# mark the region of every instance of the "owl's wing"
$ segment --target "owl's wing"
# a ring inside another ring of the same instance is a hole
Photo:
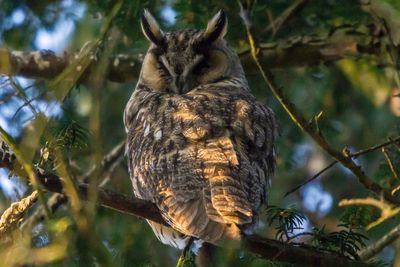
[[[171,179],[170,194],[158,203],[167,220],[171,221],[172,225],[181,226],[179,230],[189,234],[198,233],[201,228],[205,232],[199,236],[203,236],[207,232],[217,235],[209,229],[221,231],[228,231],[220,226],[232,223],[236,225],[250,224],[256,221],[258,208],[265,200],[265,196],[270,177],[274,168],[274,144],[277,133],[277,127],[274,113],[266,107],[258,103],[249,95],[219,94],[220,95],[202,93],[190,98],[186,104],[182,99],[173,114],[180,114],[182,132],[187,143],[185,149],[181,151],[177,167],[182,170],[181,174],[177,174]],[[200,187],[196,189],[190,185],[191,181],[200,181],[204,184],[195,183]],[[209,224],[215,224],[212,228]]]
[[[242,99],[235,102],[235,117],[231,124],[234,134],[234,141],[236,150],[238,155],[241,159],[240,172],[240,177],[245,181],[248,198],[254,207],[259,207],[261,204],[266,202],[266,195],[275,166],[275,159],[276,155],[275,146],[276,139],[278,135],[278,125],[273,111],[269,108],[251,98],[249,99]]]
[[[231,103],[230,111],[232,116],[229,119],[225,135],[215,140],[217,151],[213,151],[214,154],[222,153],[226,158],[221,157],[221,161],[213,166],[212,172],[207,178],[210,185],[210,194],[212,207],[207,209],[209,214],[214,220],[222,219],[225,223],[230,222],[240,225],[254,223],[257,219],[259,206],[266,201],[266,193],[275,165],[274,144],[277,133],[277,127],[274,113],[268,108],[248,97],[231,95],[226,103]],[[217,211],[220,217],[214,215],[213,209]],[[229,163],[225,165],[219,164],[225,160]]]
[[[130,125],[128,132],[128,153],[131,163],[131,173],[135,194],[145,199],[153,201],[159,208],[163,217],[174,228],[182,233],[212,242],[223,236],[237,237],[238,233],[237,225],[250,224],[256,220],[258,207],[265,199],[266,186],[273,169],[273,145],[275,137],[276,125],[273,113],[268,109],[257,103],[248,94],[218,93],[214,90],[208,93],[202,89],[202,93],[196,92],[186,95],[152,96],[148,94],[142,97],[138,95],[136,99],[149,102],[133,114],[126,117],[126,125]]]

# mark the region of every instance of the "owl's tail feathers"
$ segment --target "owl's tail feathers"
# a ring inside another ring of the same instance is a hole
[[[230,170],[222,168],[216,169],[214,175],[209,178],[210,186],[210,193],[211,207],[208,205],[208,212],[210,217],[214,220],[225,223],[230,223],[238,225],[242,225],[251,224],[254,220],[254,213],[240,182],[240,180],[236,179],[230,175]],[[214,211],[218,213],[216,215]]]
[[[218,222],[211,219],[207,213],[203,198],[198,198],[187,201],[178,201],[174,196],[170,196],[163,199],[158,206],[164,218],[169,225],[178,231],[188,236],[192,236],[210,243],[215,244],[224,239],[234,240],[238,240],[241,238],[239,229],[235,224]]]
[[[177,231],[170,227],[157,223],[147,220],[147,221],[151,227],[157,238],[164,244],[183,250],[187,244],[189,240],[189,237]]]

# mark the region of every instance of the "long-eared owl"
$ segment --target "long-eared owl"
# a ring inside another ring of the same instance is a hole
[[[127,134],[127,145],[126,149],[134,194],[138,197],[155,203],[164,218],[172,228],[148,221],[158,239],[165,243],[181,249],[187,244],[189,236],[214,244],[223,238],[240,238],[240,234],[250,232],[253,226],[257,223],[260,206],[266,202],[267,192],[274,169],[275,161],[274,143],[276,138],[277,126],[274,114],[269,108],[257,102],[250,93],[248,84],[238,57],[227,45],[223,38],[227,31],[227,17],[221,9],[209,22],[205,30],[188,29],[180,31],[164,33],[152,15],[146,9],[141,19],[142,31],[151,44],[145,57],[137,85],[125,109],[124,122]]]

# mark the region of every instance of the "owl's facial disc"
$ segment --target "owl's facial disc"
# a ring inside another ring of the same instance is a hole
[[[227,18],[225,14],[221,9],[208,23],[206,29],[202,31],[195,30],[179,31],[165,34],[160,28],[154,17],[145,9],[141,19],[141,24],[144,35],[151,42],[151,46],[149,52],[144,61],[142,69],[142,77],[151,88],[162,91],[171,92],[178,94],[183,94],[187,93],[200,85],[208,84],[217,82],[229,75],[230,65],[230,59],[229,54],[224,49],[225,45],[223,39],[227,31]]]

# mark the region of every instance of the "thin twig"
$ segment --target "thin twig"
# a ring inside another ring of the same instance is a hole
[[[374,198],[364,198],[358,199],[360,198],[356,198],[354,199],[342,199],[338,204],[339,207],[350,205],[366,205],[373,206],[381,210],[387,210],[392,208],[392,206],[382,201],[378,200]]]
[[[397,149],[399,153],[400,151],[400,142],[395,142],[394,145]],[[392,140],[390,137],[389,140]]]
[[[397,137],[393,139],[389,137],[389,141],[361,150],[353,153],[350,153],[350,157],[354,159],[362,155],[372,152],[390,145],[397,145],[397,142],[400,142],[400,137]],[[296,191],[305,185],[311,182],[319,177],[325,172],[334,166],[338,163],[338,160],[334,160],[331,162],[326,166],[310,178],[299,185],[291,189],[285,193],[284,198],[288,196],[290,194]],[[392,194],[393,196],[393,192],[392,190]]]
[[[111,182],[111,178],[114,173],[116,169],[121,163],[124,159],[124,157],[120,157],[116,159],[116,160],[108,169],[104,171],[105,175],[103,175],[102,180],[99,185],[99,187],[104,187],[110,180]]]
[[[125,149],[125,142],[123,141],[117,145],[105,156],[101,162],[101,164],[94,167],[90,170],[84,175],[83,176],[81,180],[86,183],[88,182],[89,177],[91,177],[94,173],[99,172],[103,172],[108,169],[111,165],[113,165],[115,161],[122,157],[123,154]]]
[[[391,193],[393,194],[391,195],[395,195],[400,189],[400,185],[396,186],[396,187],[392,189]]]
[[[388,233],[375,242],[365,248],[359,252],[359,256],[361,260],[367,260],[371,258],[376,255],[386,247],[392,243],[400,237],[400,225],[398,225],[394,228]]]
[[[47,92],[45,91],[39,94],[39,95],[28,100],[29,99],[25,99],[25,103],[17,108],[17,109],[14,113],[14,114],[12,118],[12,120],[15,119],[15,118],[22,109],[28,105],[31,107],[32,102],[43,97]],[[38,112],[33,113],[35,114]]]
[[[322,169],[317,173],[307,180],[303,182],[297,186],[293,188],[286,192],[283,198],[287,197],[288,195],[296,191],[305,185],[311,182],[319,177],[320,177],[320,175],[329,169],[337,164],[338,162],[339,161],[335,160],[331,162],[328,165]]]
[[[307,0],[297,0],[281,13],[281,15],[274,20],[272,20],[268,27],[264,29],[261,33],[261,35],[265,35],[272,31],[274,37],[276,34],[285,22],[298,13],[306,6],[305,4],[309,1]]]
[[[400,136],[393,138],[389,138],[388,137],[389,141],[379,144],[363,150],[357,151],[359,152],[351,153],[351,157],[356,158],[361,155],[366,154],[373,151],[380,149],[389,145],[395,145],[400,142]]]
[[[388,154],[383,147],[381,150],[384,155],[385,158],[392,173],[394,179],[398,180],[399,178],[397,173],[395,169],[391,159],[390,158]]]
[[[27,106],[31,109],[31,111],[35,116],[37,113],[37,112],[33,106],[32,107],[31,101],[29,101],[28,97],[21,86],[12,78],[10,76],[9,80],[11,85],[21,97],[24,101],[24,103],[22,106],[22,107]]]

